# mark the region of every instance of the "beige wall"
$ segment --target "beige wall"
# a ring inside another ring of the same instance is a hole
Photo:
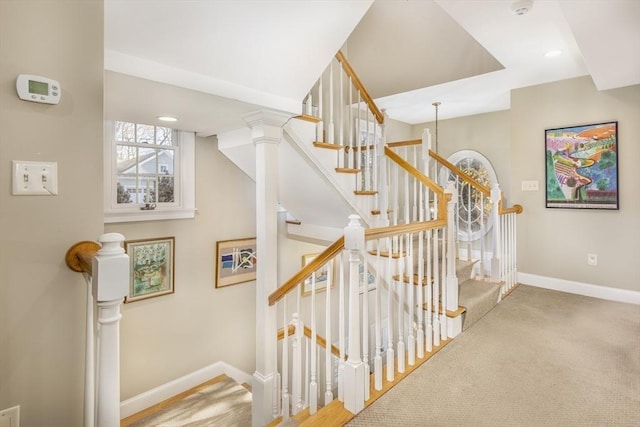
[[[518,222],[518,248],[519,268],[521,272],[597,285],[640,291],[640,283],[634,273],[640,252],[640,199],[638,195],[640,148],[640,85],[605,91],[597,91],[588,76],[512,91],[511,132],[512,193],[514,202],[522,204],[525,209]],[[619,125],[619,189],[620,211],[562,209],[545,209],[545,170],[544,129],[616,120]],[[521,192],[520,185],[521,180],[538,180],[540,192]],[[598,266],[587,266],[587,253],[598,254]]]
[[[80,274],[71,272],[64,264],[65,251],[73,244],[82,240],[95,240],[102,232],[102,126],[103,56],[103,1],[4,1],[0,2],[0,375],[0,409],[21,405],[21,425],[26,427],[39,426],[65,427],[82,425],[84,352],[84,326],[86,285]],[[11,160],[58,161],[59,196],[11,196]],[[15,79],[21,73],[41,75],[59,80],[62,88],[61,103],[54,106],[20,101],[16,95]]]
[[[255,282],[248,282],[222,288],[214,288],[216,241],[255,237],[255,183],[249,178],[218,150],[216,137],[196,139],[196,206],[198,210],[195,219],[109,224],[105,226],[105,232],[121,232],[129,239],[175,236],[175,294],[124,304],[121,326],[121,399],[126,399],[219,361],[223,361],[249,374],[255,370]]]

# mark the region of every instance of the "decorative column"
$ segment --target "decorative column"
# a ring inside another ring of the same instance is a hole
[[[270,422],[277,414],[278,405],[275,399],[276,394],[277,332],[276,307],[268,305],[268,296],[277,289],[278,281],[277,273],[278,259],[277,255],[278,245],[278,146],[282,138],[282,127],[291,115],[267,110],[249,114],[243,117],[252,131],[252,137],[256,151],[256,222],[257,252],[260,259],[257,265],[256,280],[256,369],[253,375],[252,392],[253,396],[252,413],[253,426],[261,426]]]
[[[124,298],[128,294],[129,280],[129,257],[121,246],[125,236],[117,233],[108,233],[97,238],[103,247],[97,252],[92,262],[92,276],[93,294],[98,307],[97,344],[98,351],[96,384],[97,388],[96,399],[96,418],[98,427],[118,427],[120,423],[120,357],[119,322],[121,317],[120,308]]]
[[[365,375],[369,375],[364,366],[361,359],[360,342],[360,308],[359,287],[360,277],[359,270],[360,258],[365,249],[365,240],[364,229],[360,223],[359,215],[349,215],[350,221],[344,232],[344,245],[349,254],[349,301],[348,318],[349,326],[348,349],[348,358],[344,365],[343,379],[344,383],[344,407],[355,415],[364,409],[365,391]]]

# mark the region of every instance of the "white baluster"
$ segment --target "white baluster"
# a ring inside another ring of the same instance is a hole
[[[433,314],[433,325],[434,345],[439,346],[441,337],[440,326],[440,313],[441,309],[440,292],[439,255],[439,231],[434,229],[433,244],[433,276],[434,280],[433,289],[433,303],[434,307]]]
[[[92,280],[91,275],[83,272],[87,285],[86,314],[85,345],[85,374],[84,397],[84,427],[93,427],[95,424],[95,403],[96,399],[95,378],[96,373],[95,368],[95,341],[94,330],[95,326],[94,319],[94,299],[92,289]]]
[[[311,359],[309,391],[309,411],[311,415],[315,414],[317,412],[318,392],[318,387],[316,378],[317,370],[317,358],[316,360],[317,350],[316,348],[317,344],[316,315],[316,305],[315,301],[316,295],[316,273],[314,272],[311,277],[311,341],[310,345]]]
[[[339,262],[339,341],[340,357],[338,371],[338,400],[344,403],[344,380],[343,373],[344,375],[345,352],[345,305],[344,280],[345,276],[344,267],[344,258],[342,253],[338,258]]]
[[[284,333],[282,349],[282,366],[281,370],[282,392],[282,417],[283,421],[289,420],[290,402],[288,391],[288,372],[289,368],[288,361],[288,356],[289,350],[288,343],[289,339],[287,319],[288,318],[287,311],[287,294],[285,294],[283,300],[283,313]]]
[[[433,340],[434,332],[432,320],[433,318],[433,304],[432,300],[433,294],[433,273],[432,264],[434,261],[432,255],[432,231],[430,230],[425,233],[427,233],[426,252],[426,272],[427,282],[426,286],[427,304],[427,324],[425,332],[426,342],[426,348],[427,352],[431,352],[433,349]]]
[[[499,207],[500,190],[498,184],[495,182],[491,190],[491,216],[493,221],[492,248],[491,273],[491,281],[496,283],[500,281],[500,255],[501,247],[500,243],[501,237],[501,225],[498,211]]]
[[[414,327],[413,328],[415,308],[414,301],[414,296],[416,285],[413,270],[413,235],[411,234],[407,235],[408,240],[407,247],[407,255],[405,258],[407,275],[409,279],[408,288],[408,299],[407,303],[409,308],[409,328],[407,341],[408,353],[408,362],[410,366],[415,365],[416,359],[416,343]]]
[[[363,259],[362,268],[363,274],[358,276],[358,286],[364,290],[362,294],[362,323],[363,359],[365,375],[364,378],[365,382],[364,387],[364,399],[369,401],[370,395],[370,374],[369,351],[369,318],[368,295],[368,274],[369,274],[367,261]]]
[[[448,226],[442,229],[442,247],[441,254],[442,252],[441,261],[442,265],[441,272],[442,277],[440,282],[442,287],[441,292],[441,315],[440,313],[441,321],[440,328],[442,340],[447,340],[448,336],[448,318],[446,314],[447,298],[447,273],[448,269],[447,248],[448,248],[447,241],[447,232],[451,227]]]
[[[332,144],[335,143],[334,126],[334,96],[333,67],[333,59],[329,65],[329,116],[328,133],[327,142]]]
[[[344,84],[343,80],[344,72],[340,66],[339,79],[339,115],[340,119],[339,138],[339,145],[344,148],[344,136],[345,128],[344,123],[345,119],[344,110],[344,105],[346,101],[344,97]],[[339,150],[338,159],[339,157],[338,167],[345,167],[345,161],[344,156],[345,150]]]
[[[397,281],[398,305],[398,332],[397,355],[397,369],[399,373],[405,373],[405,353],[404,330],[404,283],[403,285],[404,277],[404,271],[403,240],[401,237],[399,240],[400,245],[399,250],[399,255],[397,261],[399,281]]]
[[[304,326],[302,322],[299,318],[298,313],[294,313],[292,317],[292,323],[295,328],[295,334],[293,339],[292,350],[293,361],[292,368],[292,390],[293,404],[292,413],[295,415],[303,410],[302,391],[302,342]]]
[[[376,261],[376,271],[375,282],[376,286],[375,293],[375,343],[374,376],[375,382],[374,386],[377,391],[382,390],[382,358],[381,313],[381,287],[382,287],[380,275],[380,270],[381,266],[380,259],[380,241],[377,242]]]
[[[417,260],[418,264],[417,282],[418,296],[418,320],[417,343],[417,358],[424,358],[425,352],[425,343],[424,336],[425,332],[423,324],[424,324],[424,285],[423,287],[424,279],[424,238],[423,231],[420,231],[418,237],[418,256]],[[422,209],[420,212],[420,221],[424,221]],[[421,190],[419,194],[423,194]]]
[[[323,87],[322,83],[323,77],[323,73],[320,77],[318,84],[318,105],[319,117],[320,119],[316,125],[316,141],[324,142],[324,127],[323,120],[324,116],[323,111]]]
[[[392,238],[387,238],[388,255],[387,258],[387,269],[386,267],[388,288],[387,303],[387,352],[386,356],[387,360],[387,368],[386,373],[387,381],[393,381],[395,376],[395,361],[393,337],[393,286],[394,288],[392,277],[393,276],[392,269]]]
[[[333,262],[331,261],[327,266],[327,278],[326,297],[325,320],[326,347],[325,350],[325,388],[324,405],[328,405],[333,400],[332,383],[332,377],[333,373],[332,364],[332,355],[331,348],[332,350],[331,329],[331,316],[332,312],[331,307],[331,291],[333,276]]]
[[[348,144],[350,149],[348,152],[348,168],[352,169],[354,168],[355,144],[356,138],[354,138],[354,131],[353,108],[353,87],[352,78],[353,77],[349,76],[349,86],[348,84],[349,92],[349,103],[348,101],[349,109],[349,116],[348,114],[349,121],[348,125],[349,133],[349,139]]]

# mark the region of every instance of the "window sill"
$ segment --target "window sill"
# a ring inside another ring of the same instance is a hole
[[[194,219],[197,209],[193,208],[187,209],[160,209],[149,211],[133,211],[135,210],[105,212],[104,217],[104,223],[138,222],[143,221],[169,220],[176,219]]]

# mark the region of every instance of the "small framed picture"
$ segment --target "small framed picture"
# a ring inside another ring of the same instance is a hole
[[[329,281],[329,273],[330,275],[329,267],[332,261],[330,261],[315,272],[315,289],[316,293],[326,290],[327,285]],[[304,296],[311,295],[312,289],[312,276],[308,276],[304,281],[302,285],[302,295]],[[313,261],[319,254],[315,253],[313,254],[307,254],[302,256],[302,265],[303,267],[307,265]]]
[[[127,303],[158,296],[174,293],[174,237],[157,238],[125,241],[125,249],[130,259],[130,282],[128,295],[123,302]]]
[[[253,280],[256,280],[257,256],[256,238],[248,238],[246,239],[230,240],[217,242],[216,247],[216,280],[215,287],[219,288]]]

